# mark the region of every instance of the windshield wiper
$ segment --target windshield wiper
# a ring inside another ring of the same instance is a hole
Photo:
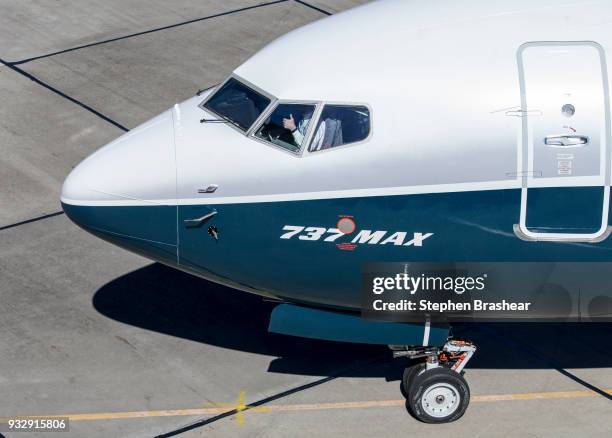
[[[199,96],[206,91],[210,90],[210,89],[215,87],[219,84],[215,84],[213,85],[203,89],[199,89],[196,94],[198,96]]]
[[[200,123],[220,123],[231,124],[242,130],[241,126],[238,123],[226,118],[215,119],[207,118],[202,118],[201,120],[200,118]]]
[[[233,123],[226,119],[212,119],[202,118],[200,121],[200,123]]]

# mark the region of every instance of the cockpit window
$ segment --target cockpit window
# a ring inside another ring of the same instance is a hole
[[[205,104],[204,107],[212,111],[223,118],[228,120],[236,125],[246,132],[267,107],[270,103],[271,99],[257,92],[234,78],[230,78]]]
[[[292,104],[279,104],[256,132],[255,135],[258,138],[294,152],[298,152],[305,140],[316,106],[315,104]]]
[[[309,146],[308,151],[313,152],[362,141],[366,139],[370,133],[370,112],[368,108],[364,106],[348,105],[338,105],[326,104],[321,113],[317,127]]]

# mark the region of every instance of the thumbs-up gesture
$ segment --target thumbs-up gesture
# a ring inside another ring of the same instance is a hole
[[[292,114],[291,113],[289,119],[283,118],[283,127],[293,132],[294,131],[297,129],[294,118]]]

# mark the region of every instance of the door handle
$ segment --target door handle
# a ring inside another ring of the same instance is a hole
[[[205,223],[207,221],[218,213],[216,210],[213,211],[201,217],[193,219],[189,219],[183,221],[187,226],[188,227],[198,227]]]
[[[564,147],[579,146],[588,144],[589,140],[588,136],[576,135],[553,135],[545,137],[544,143],[549,146]]]

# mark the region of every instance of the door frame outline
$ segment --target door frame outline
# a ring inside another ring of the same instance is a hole
[[[610,106],[608,74],[605,52],[601,45],[593,41],[541,41],[537,42],[528,42],[521,45],[517,51],[517,58],[521,98],[521,111],[527,111],[527,106],[524,65],[522,56],[524,51],[531,47],[551,47],[586,46],[594,48],[598,51],[600,58],[601,75],[604,94],[604,127],[602,139],[605,143],[603,170],[604,186],[602,213],[602,220],[600,229],[594,233],[542,233],[530,231],[526,225],[527,209],[529,157],[531,152],[529,148],[530,135],[528,129],[528,117],[521,117],[522,126],[519,171],[519,175],[522,175],[521,191],[520,222],[513,227],[516,235],[523,240],[534,241],[581,242],[595,243],[606,239],[612,231],[612,227],[608,226],[610,197],[611,157],[611,147]]]

